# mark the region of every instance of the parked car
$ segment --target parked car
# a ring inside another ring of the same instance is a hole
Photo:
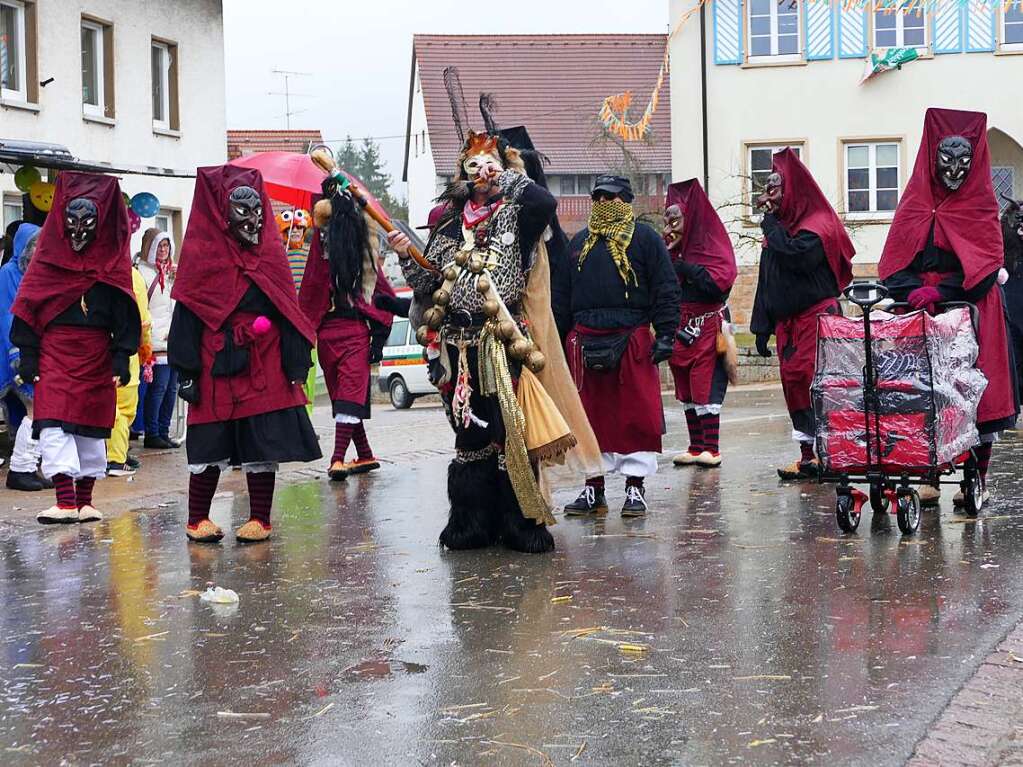
[[[428,367],[425,361],[423,347],[415,340],[415,332],[411,327],[408,319],[395,317],[392,325],[391,332],[384,347],[378,375],[378,385],[381,391],[388,393],[393,407],[397,409],[408,409],[417,397],[436,393],[436,389],[430,382],[428,376]]]

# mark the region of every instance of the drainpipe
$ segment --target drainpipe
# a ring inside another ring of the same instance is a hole
[[[707,75],[706,26],[706,3],[700,3],[700,57],[701,79],[702,121],[703,173],[704,189],[706,193],[710,195],[709,178],[709,154],[708,114],[707,101]]]

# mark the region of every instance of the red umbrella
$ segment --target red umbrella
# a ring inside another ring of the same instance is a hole
[[[269,196],[276,201],[311,211],[313,195],[321,195],[321,186],[326,174],[305,154],[293,152],[273,151],[247,155],[231,160],[228,164],[260,170]],[[377,199],[367,191],[365,185],[353,175],[343,170],[345,176],[362,190],[370,206],[387,216],[386,211]]]

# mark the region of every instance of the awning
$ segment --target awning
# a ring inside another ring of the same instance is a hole
[[[0,139],[0,165],[15,166],[31,165],[39,168],[125,175],[137,175],[172,178],[195,178],[196,172],[150,166],[115,165],[110,163],[83,160],[75,157],[67,147],[58,144],[18,140]],[[8,167],[11,172],[16,168]]]

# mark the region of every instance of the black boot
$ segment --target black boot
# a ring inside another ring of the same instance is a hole
[[[34,492],[43,490],[44,486],[35,472],[17,472],[12,470],[8,472],[6,480],[6,487],[13,490]]]
[[[506,471],[501,470],[498,477],[498,501],[502,515],[502,540],[505,546],[512,550],[525,553],[545,553],[555,550],[555,541],[545,524],[537,524],[534,520],[524,517]]]
[[[495,455],[486,459],[466,462],[455,460],[449,465],[448,493],[451,504],[448,523],[440,535],[440,543],[450,550],[464,550],[484,548],[495,544],[499,538],[499,517],[494,513],[498,510],[496,477],[497,459]]]
[[[591,515],[604,516],[609,512],[604,489],[587,484],[576,500],[564,506],[564,512],[566,516],[587,516]]]

